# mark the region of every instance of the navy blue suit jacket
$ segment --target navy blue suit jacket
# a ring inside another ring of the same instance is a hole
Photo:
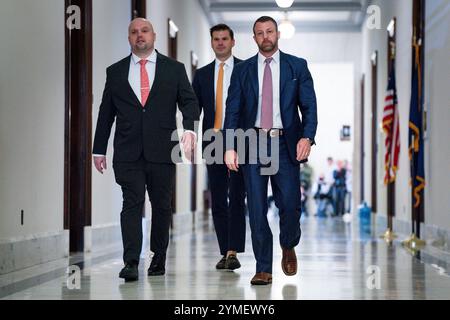
[[[215,90],[214,86],[215,80],[215,60],[207,65],[197,70],[194,77],[192,86],[199,102],[200,114],[203,109],[204,114],[203,121],[203,134],[207,129],[211,129],[214,127],[215,113]],[[234,68],[239,63],[243,61],[235,57],[234,58]],[[203,142],[203,149],[204,149],[209,142]]]
[[[310,138],[314,143],[317,127],[317,108],[316,97],[314,89],[313,80],[308,69],[306,60],[284,53],[280,51],[280,105],[281,117],[290,158],[295,163],[299,163],[296,159],[296,148],[298,141],[302,138]],[[234,67],[231,79],[226,106],[226,112],[224,129],[235,129],[240,128],[247,130],[255,126],[258,108],[259,85],[258,78],[258,54],[251,58],[242,62]],[[298,110],[300,110],[301,118],[300,118]]]

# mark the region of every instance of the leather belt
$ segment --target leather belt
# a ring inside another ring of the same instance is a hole
[[[258,130],[258,131],[262,131],[264,132],[269,136],[273,138],[274,137],[278,137],[283,135],[283,130],[281,129],[274,128],[270,129],[254,128]]]

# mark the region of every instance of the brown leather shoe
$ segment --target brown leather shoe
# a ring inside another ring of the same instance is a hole
[[[282,260],[282,269],[285,274],[289,276],[294,276],[297,272],[297,261],[296,254],[294,248],[290,249],[288,249],[282,248],[283,253]]]
[[[252,278],[251,283],[253,285],[267,285],[272,283],[272,274],[264,272],[258,272],[260,273],[256,273],[254,277]]]

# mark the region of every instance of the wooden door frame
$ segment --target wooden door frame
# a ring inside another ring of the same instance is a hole
[[[167,20],[168,21],[167,25],[168,29],[167,28],[168,44],[168,56],[173,59],[177,61],[177,38],[178,32],[175,33],[174,37],[172,37],[170,32],[171,26],[170,24],[171,20],[169,17]],[[175,179],[173,191],[172,202],[172,213],[176,213],[177,209],[176,204],[176,196],[177,198],[176,189],[177,189],[176,174],[177,170],[175,170]]]
[[[363,203],[365,198],[364,192],[364,188],[365,178],[364,180],[365,172],[364,173],[365,167],[364,163],[365,159],[365,125],[364,121],[365,115],[365,76],[363,73],[360,83],[361,100],[360,101],[361,106],[360,125],[360,132],[361,137],[360,146],[360,203]]]
[[[196,157],[195,153],[192,160],[191,171],[191,176],[190,180],[191,184],[191,205],[190,210],[195,213],[197,209],[197,170]],[[191,79],[193,80],[194,77],[198,67],[198,58],[194,51],[192,49],[190,53],[191,61]]]
[[[92,46],[92,0],[65,0],[65,17],[64,21],[65,35],[65,129],[64,164],[64,229],[69,230],[70,236],[70,252],[84,252],[84,226],[91,226],[91,190],[92,158]],[[73,5],[79,7],[81,25],[79,29],[69,29],[66,24],[68,17],[67,8]]]
[[[377,149],[378,151],[377,132],[378,128],[377,123],[377,109],[378,79],[378,51],[375,51],[372,56],[371,63],[371,83],[372,89],[371,96],[372,109],[371,130],[371,147],[372,151],[371,158],[371,175],[371,204],[372,212],[377,213]]]
[[[146,18],[146,12],[147,8],[146,4],[146,0],[131,0],[131,9],[132,7],[131,14],[131,20],[132,20],[139,17],[140,18]]]

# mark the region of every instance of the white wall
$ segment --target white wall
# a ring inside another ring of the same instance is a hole
[[[213,55],[211,53],[209,43],[210,43],[209,26],[208,22],[197,0],[147,0],[147,17],[152,23],[157,34],[156,39],[155,48],[163,54],[168,55],[168,18],[172,19],[179,28],[178,37],[178,55],[177,60],[185,64],[186,69],[189,77],[191,72],[190,51],[193,50],[199,58],[199,67],[203,66],[212,59]]]
[[[128,26],[130,21],[131,9],[131,2],[120,0],[94,0],[93,5],[93,104],[92,110],[93,134],[95,131],[99,108],[106,79],[106,68],[116,62],[129,55],[130,51],[128,40]],[[120,213],[122,205],[122,193],[115,181],[112,165],[112,160],[113,150],[112,146],[113,134],[115,127],[113,127],[107,150],[107,169],[102,176],[93,166],[92,171],[92,226],[97,226],[107,224],[120,222]]]
[[[1,4],[0,17],[0,201],[0,240],[27,235],[63,231],[64,123],[64,2],[48,0],[3,0]],[[20,209],[24,210],[24,226],[20,225]]]
[[[353,145],[352,141],[340,141],[340,131],[343,125],[349,125],[353,129],[354,93],[353,87],[354,81],[354,66],[350,63],[319,63],[310,65],[310,70],[314,78],[318,107],[318,118],[319,124],[316,136],[316,141],[317,145],[313,147],[309,161],[314,170],[314,179],[321,173],[326,173],[327,164],[326,157],[331,156],[336,160],[347,160],[352,162],[353,152]]]
[[[450,2],[446,0],[427,1],[426,10],[425,61],[425,103],[428,110],[427,124],[428,128],[426,140],[426,146],[425,167],[427,184],[426,189],[426,205],[425,220],[427,224],[439,226],[450,230],[450,203],[448,193],[450,189],[450,147],[449,143],[450,131],[450,92],[449,88],[450,80],[450,61],[449,57],[450,49]]]

